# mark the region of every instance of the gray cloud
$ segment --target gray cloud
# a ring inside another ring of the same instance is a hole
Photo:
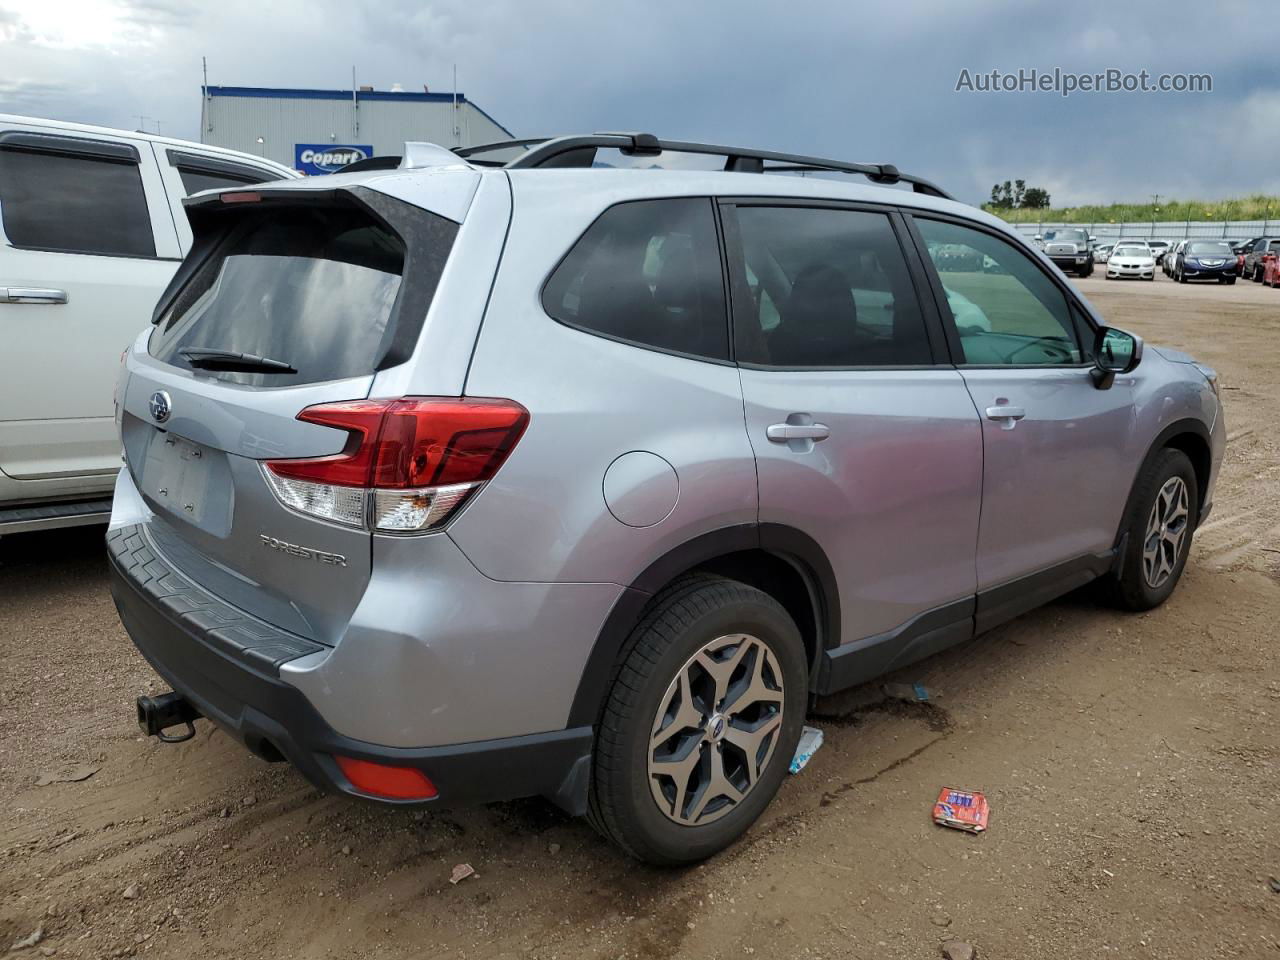
[[[171,0],[126,0],[116,33],[83,50],[51,50],[0,9],[0,61],[6,64],[0,109],[134,127],[140,115],[160,119],[164,133],[198,137],[200,56],[208,55],[213,84],[344,88],[354,62],[361,82],[447,90],[455,61],[461,90],[519,135],[602,129],[645,129],[671,136],[741,143],[856,159],[889,161],[928,176],[969,200],[983,200],[994,181],[1020,177],[1048,188],[1058,202],[1144,199],[1151,192],[1210,198],[1277,188],[1272,161],[1280,144],[1272,37],[1234,17],[1219,17],[1211,33],[1150,15],[1150,7],[1099,6],[1096,17],[1067,16],[1060,4],[898,3],[890,16],[871,17],[858,5],[820,0],[786,4],[617,0],[606,6],[573,0],[486,0],[256,3],[228,0],[214,6]],[[1213,73],[1214,93],[1151,95],[970,94],[954,92],[958,72],[1058,67],[1075,72],[1116,69]]]

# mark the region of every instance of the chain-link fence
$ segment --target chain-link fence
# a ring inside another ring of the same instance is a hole
[[[1080,228],[1086,229],[1102,243],[1112,242],[1120,238],[1176,240],[1193,238],[1243,240],[1263,236],[1280,235],[1280,219],[1273,220],[1225,221],[1132,221],[1121,223],[1106,222],[1088,223],[1064,223],[1052,222],[1011,224],[1015,229],[1029,238],[1048,230]]]

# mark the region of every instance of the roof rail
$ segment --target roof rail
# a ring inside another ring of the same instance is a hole
[[[651,134],[637,133],[602,132],[596,134],[502,141],[455,149],[455,153],[478,166],[504,167],[510,169],[591,167],[598,149],[616,149],[627,156],[656,156],[666,151],[725,157],[724,171],[759,173],[798,172],[835,172],[861,175],[878,184],[909,183],[914,192],[946,199],[954,198],[928,180],[901,172],[891,164],[854,163],[779,152],[692,142],[662,140]],[[481,158],[476,155],[518,148],[528,148],[519,156],[505,163]]]

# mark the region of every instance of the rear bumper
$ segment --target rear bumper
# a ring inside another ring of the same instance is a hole
[[[542,795],[574,814],[584,813],[592,740],[590,727],[452,745],[415,748],[381,746],[343,736],[329,725],[299,689],[279,679],[279,663],[307,654],[315,644],[260,625],[228,624],[221,609],[192,603],[190,589],[180,590],[177,602],[166,602],[174,593],[155,589],[153,585],[179,576],[148,546],[138,527],[122,527],[110,531],[111,591],[122,621],[136,646],[160,676],[218,726],[265,760],[287,759],[311,782],[322,789],[373,799],[353,788],[332,759],[336,755],[421,769],[439,791],[429,806],[462,805]]]

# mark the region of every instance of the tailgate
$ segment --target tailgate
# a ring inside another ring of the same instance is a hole
[[[154,330],[131,350],[120,416],[126,463],[136,487],[154,515],[146,530],[154,545],[173,566],[224,601],[270,624],[328,645],[339,641],[365,590],[370,574],[372,538],[364,493],[342,482],[283,485],[266,466],[271,461],[341,459],[350,452],[354,435],[347,429],[298,419],[307,408],[366,399],[378,371],[401,362],[412,352],[458,225],[419,207],[360,188],[350,190],[231,194],[231,203],[203,200],[189,210],[196,239],[191,253],[157,306]]]

